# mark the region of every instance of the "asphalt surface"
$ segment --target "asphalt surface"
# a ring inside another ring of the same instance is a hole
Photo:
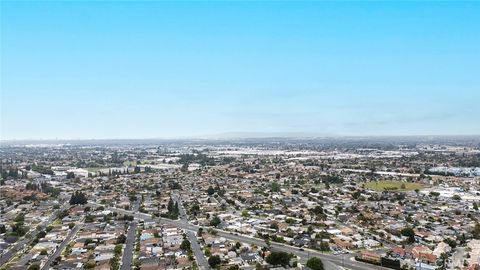
[[[353,255],[351,254],[339,255],[325,254],[315,250],[298,248],[290,245],[272,242],[270,246],[271,250],[282,251],[292,253],[300,258],[301,261],[305,261],[310,257],[314,256],[322,259],[328,264],[330,262],[338,266],[354,270],[385,270],[390,268],[378,266],[352,260]],[[217,235],[233,241],[237,241],[260,246],[266,246],[265,240],[257,238],[233,233],[216,229]],[[199,226],[194,225],[182,220],[172,220],[164,218],[156,218],[157,221],[174,225],[180,228],[194,232],[198,231]],[[132,211],[116,208],[109,208],[113,211],[124,214],[134,215],[135,218],[150,220],[154,219],[151,215],[143,213],[132,213]]]
[[[197,263],[200,270],[207,270],[211,269],[205,256],[197,240],[196,233],[195,231],[188,231],[186,232],[189,242],[190,240],[192,250],[196,258]],[[186,212],[182,202],[179,196],[175,194],[173,195],[172,196],[174,201],[178,203],[179,207],[179,211],[180,217],[183,222],[188,223]]]
[[[137,221],[132,221],[130,224],[127,234],[126,239],[126,243],[125,248],[122,259],[121,270],[129,270],[132,268],[133,264],[133,249],[134,251],[135,241],[136,241],[135,236],[137,228]]]
[[[65,239],[55,251],[49,258],[45,264],[41,269],[41,270],[45,270],[50,268],[51,264],[55,259],[56,258],[61,255],[61,253],[65,248],[67,244],[68,244],[81,228],[84,225],[82,224],[78,224],[74,226],[74,227],[70,232]]]
[[[8,251],[1,255],[0,260],[0,265],[4,265],[10,261],[17,253],[25,248],[29,244],[33,241],[38,233],[43,230],[49,225],[57,218],[57,214],[64,210],[65,210],[70,206],[66,202],[61,208],[54,211],[48,219],[37,226],[33,229],[26,233],[24,237],[19,239]],[[40,226],[40,229],[35,228]]]
[[[200,270],[204,270],[211,269],[205,256],[198,242],[197,241],[196,233],[191,231],[187,231],[187,235],[189,240],[191,244],[191,247],[193,251],[197,261],[198,266]]]
[[[133,263],[133,253],[136,240],[135,237],[138,224],[137,221],[132,221],[127,232],[126,239],[125,249],[124,250],[122,259],[121,270],[128,270],[132,269]],[[141,197],[137,196],[137,200],[133,202],[132,209],[131,213],[138,213],[138,210],[140,206],[140,198]]]

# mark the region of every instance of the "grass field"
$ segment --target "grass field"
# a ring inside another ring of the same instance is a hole
[[[390,191],[408,191],[422,188],[422,185],[417,183],[411,183],[396,181],[381,181],[377,182],[370,182],[365,184],[365,187],[371,189],[379,191],[389,190]]]
[[[103,169],[107,169],[109,168],[99,167],[87,167],[89,168],[84,168],[89,172],[96,172]]]

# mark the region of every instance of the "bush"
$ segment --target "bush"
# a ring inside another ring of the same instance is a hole
[[[313,270],[324,270],[324,268],[322,260],[316,257],[312,257],[307,261],[306,266],[312,269]]]
[[[275,251],[270,254],[270,255],[266,257],[266,262],[272,265],[280,265],[284,266],[288,265],[291,257],[291,255],[285,252],[275,252]]]
[[[208,260],[209,265],[213,268],[214,268],[220,264],[221,262],[221,260],[219,256],[215,255],[213,256],[211,256]]]

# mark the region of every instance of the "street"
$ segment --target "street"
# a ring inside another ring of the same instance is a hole
[[[4,265],[10,261],[16,254],[18,252],[24,248],[33,241],[38,233],[43,230],[49,225],[57,218],[57,214],[64,210],[65,210],[70,206],[66,202],[61,208],[54,211],[47,220],[38,225],[39,229],[33,229],[26,233],[24,237],[19,239],[11,248],[0,257],[0,265]]]
[[[135,245],[136,239],[135,237],[138,224],[137,221],[132,221],[129,226],[126,237],[125,249],[124,250],[122,259],[121,270],[129,270],[132,268],[133,262],[133,253]],[[134,213],[137,213],[140,206],[140,200],[139,196],[137,196],[137,200],[133,202],[132,211],[130,212]]]
[[[132,221],[130,224],[127,234],[126,238],[126,242],[122,260],[121,269],[122,270],[129,270],[132,268],[133,258],[133,254],[136,238],[135,240],[135,236],[137,228],[137,221]]]
[[[192,251],[193,251],[196,258],[197,263],[200,270],[206,270],[210,269],[210,267],[206,258],[200,246],[197,241],[196,231],[188,231],[186,232],[189,242],[190,240]],[[180,218],[184,223],[188,223],[187,217],[185,209],[181,200],[177,194],[173,194],[172,196],[174,201],[178,203],[179,209]]]
[[[81,228],[83,225],[81,222],[80,224],[76,224],[65,239],[55,251],[49,258],[45,264],[41,269],[44,270],[49,269],[51,265],[51,264],[55,259],[56,258],[61,255],[61,253],[65,248],[66,246],[72,239]]]
[[[196,233],[192,231],[187,231],[187,235],[189,240],[191,244],[191,247],[193,251],[197,261],[198,266],[200,270],[204,270],[211,269],[205,256],[198,242],[197,241]]]

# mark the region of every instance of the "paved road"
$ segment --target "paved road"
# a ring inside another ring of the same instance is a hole
[[[127,234],[126,238],[126,242],[125,249],[123,255],[122,261],[121,270],[129,270],[132,268],[133,262],[133,253],[136,240],[135,237],[136,232],[137,228],[137,221],[132,221],[130,224]]]
[[[55,259],[56,258],[61,255],[62,251],[64,250],[66,246],[72,239],[77,233],[81,228],[83,225],[83,223],[81,223],[74,226],[74,227],[67,236],[64,240],[56,250],[49,258],[47,262],[45,264],[41,269],[44,270],[49,269],[51,265],[51,264]]]
[[[338,255],[324,254],[318,251],[307,249],[303,250],[299,248],[285,244],[276,243],[272,242],[270,246],[272,250],[282,251],[295,254],[297,256],[303,261],[310,257],[314,256],[333,263],[342,267],[354,270],[386,270],[387,268],[355,261],[348,259],[353,255]],[[218,236],[225,237],[226,239],[253,244],[259,246],[266,246],[265,240],[261,239],[216,229]],[[156,218],[155,220],[168,224],[171,224],[183,229],[197,232],[199,226],[188,223],[183,220],[172,220],[164,218]],[[150,220],[154,219],[151,215],[143,213],[132,213],[132,211],[116,208],[112,208],[109,210],[115,211],[119,213],[132,215],[133,214],[135,218]]]
[[[66,202],[61,208],[54,211],[48,219],[37,226],[33,229],[26,233],[24,237],[19,239],[11,248],[0,257],[0,265],[4,265],[10,261],[14,257],[16,253],[23,249],[34,240],[36,236],[39,232],[43,230],[49,225],[57,218],[57,214],[64,210],[65,210],[70,206]],[[39,226],[39,229],[35,228]]]
[[[187,231],[187,235],[189,240],[191,244],[191,247],[193,251],[197,261],[198,266],[200,270],[206,270],[211,269],[205,256],[198,242],[197,241],[196,233],[192,231]]]
[[[189,241],[190,241],[192,249],[196,258],[197,263],[200,270],[207,270],[211,269],[205,256],[200,246],[197,241],[196,232],[197,231],[187,231],[186,233]],[[181,220],[185,223],[188,223],[186,212],[182,202],[180,198],[177,194],[173,194],[172,197],[175,202],[178,203],[179,207],[179,212]]]
[[[137,221],[132,221],[127,232],[126,239],[125,249],[123,253],[121,268],[121,270],[129,270],[132,268],[133,264],[133,253],[136,240],[135,236],[138,224]],[[132,209],[131,213],[139,213],[138,210],[140,206],[140,196],[137,196],[137,200],[133,202]]]

